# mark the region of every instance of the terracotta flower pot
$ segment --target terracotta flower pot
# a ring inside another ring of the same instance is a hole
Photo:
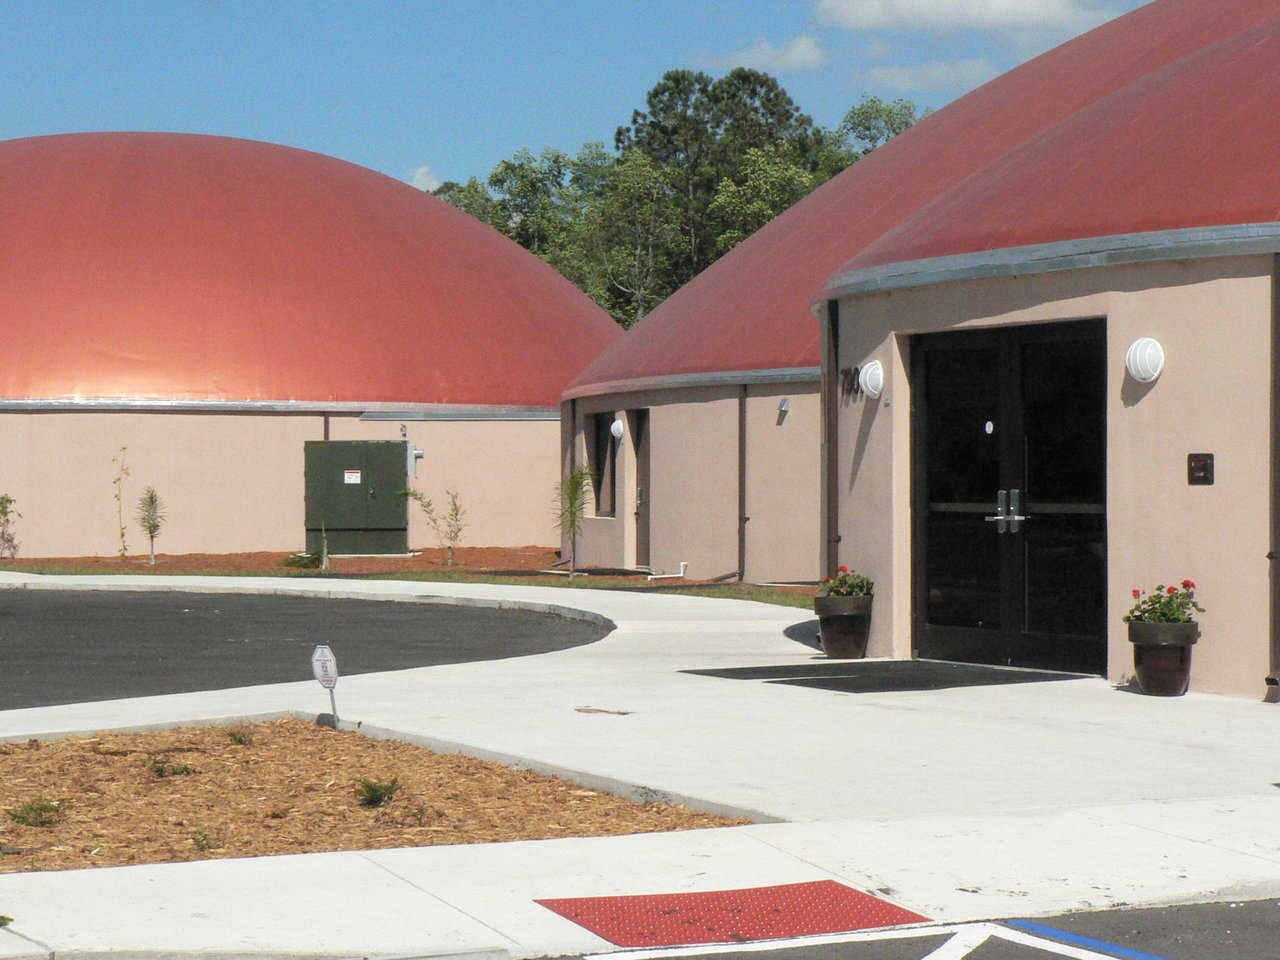
[[[851,659],[863,658],[866,654],[873,597],[868,595],[858,596],[820,596],[815,598],[814,607],[819,620],[822,647],[828,658]]]
[[[1129,621],[1129,639],[1133,647],[1135,671],[1140,689],[1145,694],[1155,696],[1182,696],[1189,687],[1191,648],[1199,638],[1199,625],[1194,622],[1165,623],[1159,622]]]

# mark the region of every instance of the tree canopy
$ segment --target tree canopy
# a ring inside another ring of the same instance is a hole
[[[537,155],[525,147],[496,165],[485,181],[445,182],[433,194],[490,225],[551,264],[627,327],[722,255],[829,178],[925,116],[910,101],[863,96],[835,130],[817,127],[770,74],[738,67],[720,78],[688,70],[669,70],[648,93],[644,109],[634,109],[629,123],[617,127],[612,153],[600,142],[585,144],[575,156],[549,147]]]

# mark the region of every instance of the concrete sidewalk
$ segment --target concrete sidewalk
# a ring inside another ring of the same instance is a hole
[[[463,584],[208,578],[42,578],[5,574],[0,585],[35,588],[236,590],[569,607],[611,620],[618,628],[599,643],[540,656],[348,677],[339,682],[339,710],[366,731],[510,761],[640,797],[681,799],[706,810],[747,813],[754,826],[686,833],[326,854],[0,876],[0,912],[16,919],[0,936],[0,958],[98,951],[311,956],[436,956],[477,952],[522,957],[606,951],[612,945],[534,902],[542,898],[697,891],[830,879],[871,892],[936,920],[954,921],[1136,904],[1280,895],[1280,713],[1271,705],[1196,694],[1169,700],[1130,695],[1097,678],[912,692],[846,693],[759,680],[725,679],[683,671],[818,663],[820,654],[797,640],[812,630],[804,610],[691,597]],[[327,695],[312,681],[233,690],[0,712],[0,739],[329,709]],[[579,706],[627,713],[582,713]]]

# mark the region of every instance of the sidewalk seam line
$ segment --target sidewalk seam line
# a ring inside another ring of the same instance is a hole
[[[22,933],[10,926],[0,929],[26,941],[34,945],[42,950],[52,959],[55,955],[55,951],[51,946],[34,938]]]
[[[857,880],[846,875],[824,867],[813,861],[798,855],[751,833],[745,833],[747,837],[775,851],[829,875],[838,878],[854,889],[862,890],[863,884]],[[890,899],[877,893],[872,893],[878,898],[894,905],[907,909],[913,909],[895,899]]]
[[[1161,837],[1201,846],[1235,855],[1248,857],[1269,864],[1279,864],[1280,860],[1274,857],[1239,849],[1216,842],[1156,828],[1146,824],[1132,823],[1122,819],[1108,819],[1094,812],[1090,817],[1096,823],[1109,827],[1121,826],[1130,829],[1143,831]]]
[[[445,906],[460,913],[518,947],[521,942],[504,933],[473,914],[452,903],[430,890],[426,889],[382,863],[372,858],[365,851],[359,851],[358,856],[362,859],[400,881],[408,885]]]

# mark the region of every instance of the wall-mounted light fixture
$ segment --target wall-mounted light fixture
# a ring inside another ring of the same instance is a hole
[[[1164,367],[1165,355],[1161,344],[1153,338],[1143,337],[1134,341],[1128,348],[1125,358],[1125,366],[1129,376],[1139,383],[1150,383],[1159,377]]]
[[[624,428],[621,420],[615,419],[610,426],[610,431],[611,435],[615,440],[619,440],[623,436]]]
[[[790,403],[789,398],[783,398],[779,400],[778,407],[778,414],[784,414],[789,411]]]
[[[872,360],[862,365],[858,373],[858,384],[861,392],[871,399],[878,399],[883,391],[884,381],[884,373],[882,363],[877,360]]]

